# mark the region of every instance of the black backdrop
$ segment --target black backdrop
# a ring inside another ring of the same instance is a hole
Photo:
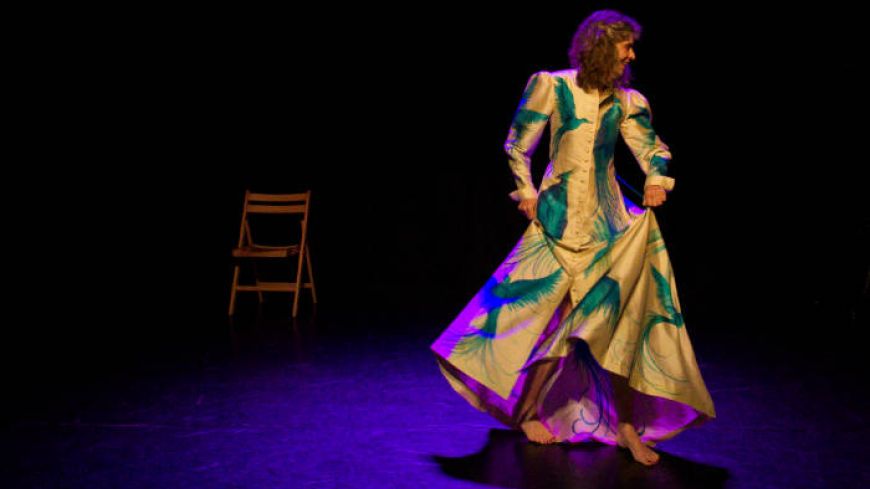
[[[34,108],[22,116],[23,174],[9,179],[12,215],[7,242],[30,251],[9,256],[17,289],[8,295],[6,370],[18,385],[37,385],[59,373],[82,377],[122,367],[139,354],[155,355],[223,325],[231,276],[230,250],[236,240],[243,190],[287,192],[312,189],[311,245],[323,311],[343,311],[350,317],[389,312],[408,319],[384,325],[446,324],[487,279],[528,225],[506,195],[514,188],[501,147],[526,80],[535,71],[567,68],[566,50],[578,22],[600,4],[555,4],[474,11],[459,5],[312,7],[306,12],[208,9],[118,16],[112,24],[78,32],[76,43],[53,42],[45,77],[36,77],[29,93]],[[858,76],[860,29],[848,29],[848,11],[760,11],[723,3],[681,8],[610,2],[645,25],[634,65],[635,85],[651,102],[656,130],[671,147],[676,188],[657,212],[675,269],[683,307],[689,324],[797,340],[829,327],[861,328],[860,303],[867,272],[868,220],[862,208],[865,91]],[[617,154],[617,170],[635,187],[644,179],[623,145]],[[545,165],[543,142],[535,157],[534,173],[538,181]]]

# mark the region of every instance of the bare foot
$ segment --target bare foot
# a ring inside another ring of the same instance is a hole
[[[538,420],[531,420],[522,423],[520,426],[523,431],[529,440],[536,443],[545,444],[549,444],[556,441],[556,437]]]
[[[631,452],[634,459],[639,462],[645,465],[652,465],[658,462],[660,458],[659,454],[648,447],[654,445],[652,442],[642,443],[634,427],[629,423],[619,423],[617,432],[617,444],[621,447],[628,448]]]
[[[625,440],[620,434],[617,434],[617,444],[622,447],[626,447]],[[655,441],[649,440],[641,442],[645,445],[649,447],[653,447],[658,443]]]

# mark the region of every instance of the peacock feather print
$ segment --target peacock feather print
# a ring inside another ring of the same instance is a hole
[[[514,275],[527,276],[541,276],[550,273],[560,266],[552,251],[555,241],[544,233],[536,232],[525,236],[504,262],[504,266]]]
[[[629,115],[628,119],[632,120],[636,123],[638,127],[642,129],[644,133],[644,140],[648,147],[652,147],[656,141],[656,135],[651,124],[651,117],[649,109],[641,106],[637,108],[637,111]]]
[[[538,345],[537,349],[530,355],[527,365],[539,360],[544,357],[551,346],[568,340],[569,336],[573,333],[589,318],[597,313],[604,314],[607,319],[612,335],[618,322],[621,306],[620,287],[617,281],[605,275],[601,277],[572,311],[568,315],[559,326],[557,333]]]
[[[611,333],[614,330],[619,318],[620,306],[620,286],[617,281],[605,275],[592,287],[569,316],[580,314],[586,319],[596,312],[600,312],[606,315],[611,328]]]
[[[668,171],[669,159],[663,157],[656,155],[651,158],[649,175],[666,175]]]
[[[681,328],[684,324],[683,316],[676,308],[671,291],[670,283],[664,275],[651,264],[650,268],[659,304],[665,312],[665,315],[653,313],[649,314],[646,320],[646,324],[641,335],[640,352],[643,365],[644,379],[655,389],[673,395],[677,393],[666,390],[660,385],[652,381],[646,373],[646,368],[674,382],[688,382],[688,378],[679,378],[668,372],[656,361],[656,357],[664,356],[654,350],[650,343],[650,336],[653,328],[659,324],[670,324],[677,328]]]
[[[610,252],[615,244],[616,240],[625,232],[625,229],[614,233],[606,218],[600,211],[595,220],[592,237],[595,242],[604,243],[603,247],[595,254],[589,264],[584,270],[584,277],[588,277],[591,272],[600,266],[610,266]]]
[[[665,245],[660,229],[656,228],[651,230],[647,242],[648,248],[651,254],[655,254],[660,252],[666,249]]]
[[[567,224],[568,192],[569,178],[571,175],[572,171],[568,171],[559,175],[560,181],[550,186],[539,194],[538,199],[537,216],[543,227],[546,234],[556,239],[560,239],[563,235]]]
[[[546,297],[552,294],[563,275],[562,269],[559,268],[549,275],[538,279],[518,280],[514,281],[508,276],[503,281],[499,282],[493,278],[489,280],[482,291],[483,297],[481,306],[486,312],[482,326],[477,327],[473,324],[469,324],[469,331],[463,334],[451,353],[459,355],[477,355],[485,370],[497,366],[492,344],[493,339],[509,336],[522,327],[520,323],[505,331],[498,332],[498,322],[499,316],[503,309],[512,310],[532,306],[538,303]]]
[[[637,111],[628,116],[628,119],[634,121],[643,135],[641,139],[647,150],[656,148],[657,136],[651,124],[651,115],[648,108],[642,106],[637,108]],[[656,154],[650,159],[649,175],[666,175],[668,169],[669,159]]]
[[[618,124],[623,112],[619,98],[613,98],[611,106],[604,115],[597,135],[593,152],[595,169],[594,170],[600,211],[604,213],[611,234],[616,234],[624,229],[628,225],[624,221],[620,208],[621,200],[611,184],[610,175],[615,144],[618,134]]]
[[[535,89],[538,82],[539,76],[535,75],[530,82],[527,88],[524,92],[521,101],[513,119],[511,127],[514,131],[514,140],[521,141],[530,124],[544,122],[549,119],[549,115],[525,108],[528,102]]]
[[[555,160],[557,157],[559,145],[562,137],[566,132],[575,130],[585,123],[591,123],[587,118],[576,118],[576,109],[573,95],[569,87],[563,78],[558,78],[555,89],[556,99],[556,104],[558,108],[561,121],[561,125],[557,130],[553,137],[553,146],[551,152],[551,159]]]

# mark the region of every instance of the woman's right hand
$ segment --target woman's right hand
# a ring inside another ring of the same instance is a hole
[[[533,220],[536,215],[537,198],[533,198],[531,199],[525,199],[521,200],[517,208],[526,215],[529,220]]]

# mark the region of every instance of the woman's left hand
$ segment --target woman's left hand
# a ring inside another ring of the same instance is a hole
[[[651,185],[646,187],[644,191],[643,206],[655,207],[660,205],[666,201],[666,191],[661,185]]]

